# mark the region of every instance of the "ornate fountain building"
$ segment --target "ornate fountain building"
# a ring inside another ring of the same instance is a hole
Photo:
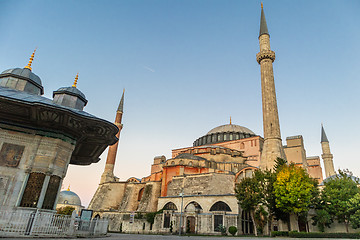
[[[23,68],[14,68],[3,71],[0,75],[0,209],[8,211],[24,211],[43,210],[54,211],[62,182],[66,174],[69,164],[82,165],[88,165],[98,162],[100,154],[110,145],[114,144],[118,140],[116,136],[118,129],[114,124],[83,111],[84,106],[88,103],[85,95],[76,87],[78,75],[72,87],[63,87],[53,92],[53,100],[43,97],[44,90],[40,77],[33,73],[31,66],[34,56],[35,50],[27,66]]]

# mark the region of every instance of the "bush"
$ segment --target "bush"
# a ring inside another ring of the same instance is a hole
[[[75,209],[74,207],[68,206],[64,206],[66,207],[62,207],[58,209],[57,210],[57,214],[70,215],[72,215],[72,213]]]
[[[237,227],[233,226],[230,226],[228,230],[229,233],[233,235],[231,236],[235,236],[235,235],[237,231]]]
[[[272,231],[271,233],[271,237],[284,236],[289,236],[289,232],[287,231]]]
[[[356,239],[360,239],[360,234],[358,233],[331,233],[313,232],[308,232],[310,233],[304,232],[290,232],[289,235],[290,237],[295,238],[339,238]]]
[[[220,234],[224,236],[227,235],[226,232],[226,227],[220,224],[219,226],[218,224],[217,230],[222,233]]]

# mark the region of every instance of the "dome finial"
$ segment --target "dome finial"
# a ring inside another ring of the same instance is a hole
[[[31,72],[32,68],[31,67],[33,59],[34,59],[34,55],[37,49],[37,47],[36,47],[30,58],[28,65],[23,68],[25,68],[29,69]]]
[[[67,189],[67,191],[70,191],[70,183]]]
[[[78,74],[79,74],[78,72],[76,76],[73,84],[73,85],[71,86],[76,88],[77,83],[78,79]]]
[[[263,10],[263,2],[261,2],[261,7]]]
[[[230,126],[232,124],[232,120],[230,115]]]

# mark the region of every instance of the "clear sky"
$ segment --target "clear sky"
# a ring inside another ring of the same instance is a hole
[[[112,122],[123,90],[126,89],[123,121],[124,127],[121,134],[115,173],[122,181],[132,176],[141,177],[149,175],[154,156],[163,155],[170,159],[172,149],[191,146],[194,140],[217,126],[228,123],[231,115],[233,123],[247,127],[259,135],[263,135],[261,104],[260,69],[256,60],[260,15],[260,1],[216,0],[179,0],[67,1],[8,1],[0,0],[0,71],[10,68],[25,66],[34,48],[38,47],[32,69],[42,80],[46,97],[52,98],[52,92],[60,87],[71,85],[75,76],[79,72],[78,88],[84,93],[89,101],[85,111]],[[308,156],[321,155],[320,127],[323,122],[334,157],[335,168],[348,168],[360,177],[359,137],[360,67],[360,1],[264,0],[264,8],[271,39],[271,47],[276,53],[274,70],[282,136],[284,144],[287,136],[303,135]],[[106,159],[106,150],[99,163],[88,166],[70,166],[63,185],[64,189],[68,186],[81,197],[83,205],[87,206],[99,183]]]

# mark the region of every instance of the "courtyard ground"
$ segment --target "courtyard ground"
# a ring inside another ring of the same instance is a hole
[[[116,240],[114,239],[123,240],[207,240],[205,239],[214,240],[235,240],[233,239],[242,240],[267,240],[271,239],[288,240],[295,240],[299,238],[287,238],[283,237],[279,238],[259,237],[231,237],[209,236],[188,236],[166,235],[152,235],[130,234],[109,233],[106,237],[94,238],[56,238],[56,240],[81,239],[104,240]],[[18,240],[41,239],[49,239],[47,238],[38,238],[34,237],[22,238],[0,238],[2,240],[14,240],[14,239]],[[331,240],[328,238],[312,238],[312,240]],[[342,239],[345,240],[347,239]]]

